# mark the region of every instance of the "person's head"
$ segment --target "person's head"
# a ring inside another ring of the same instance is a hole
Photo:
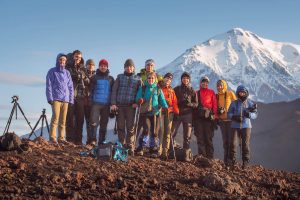
[[[82,54],[81,51],[77,50],[73,51],[72,55],[73,53],[73,58],[75,65],[77,65],[81,62],[82,58]]]
[[[86,66],[87,70],[92,71],[96,70],[95,69],[95,64],[93,60],[92,59],[88,59],[86,62]]]
[[[166,73],[164,76],[164,80],[163,78],[164,83],[166,86],[170,86],[171,83],[173,78],[173,74],[171,73]]]
[[[124,71],[127,73],[131,73],[129,74],[134,73],[135,69],[135,65],[132,59],[127,59],[124,64]]]
[[[227,84],[225,80],[218,80],[217,83],[217,89],[218,93],[225,93],[227,89]]]
[[[154,71],[155,63],[153,59],[149,59],[145,61],[145,66],[146,72],[153,72]]]
[[[99,61],[99,70],[104,73],[108,70],[108,61],[104,59],[103,59]]]
[[[157,76],[155,72],[150,72],[147,76],[147,80],[148,84],[152,85],[153,84],[156,82]]]
[[[248,98],[249,94],[249,93],[245,86],[241,85],[239,86],[238,87],[236,91],[237,98],[238,98],[243,101],[244,101]]]
[[[207,89],[208,87],[209,82],[209,78],[207,76],[203,76],[202,78],[201,76],[200,83],[200,87],[204,89]]]
[[[65,67],[67,59],[67,56],[65,54],[61,53],[57,55],[56,65],[61,67]]]
[[[181,76],[181,80],[182,84],[187,86],[188,84],[189,86],[190,80],[191,78],[189,73],[187,72],[183,72],[183,74]]]

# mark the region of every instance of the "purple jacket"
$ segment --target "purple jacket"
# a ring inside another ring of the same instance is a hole
[[[48,72],[46,78],[46,91],[47,101],[56,101],[54,100],[61,101],[70,103],[74,104],[74,92],[72,79],[69,71],[64,68],[65,67],[60,67],[57,62],[56,67],[51,68]]]

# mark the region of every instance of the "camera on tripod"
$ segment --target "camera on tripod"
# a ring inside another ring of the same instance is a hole
[[[10,97],[12,98],[12,102],[10,103],[12,103],[19,100],[19,97],[16,95],[12,96],[14,97]]]

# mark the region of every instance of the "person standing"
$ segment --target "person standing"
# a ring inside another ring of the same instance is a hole
[[[228,163],[229,146],[231,127],[231,120],[227,118],[227,113],[231,102],[236,100],[236,97],[233,91],[229,90],[228,89],[227,82],[224,80],[218,80],[217,83],[217,93],[216,95],[217,103],[218,117],[219,115],[218,122],[218,123],[220,127],[222,135],[223,142],[224,156],[224,162],[226,166]]]
[[[209,79],[206,75],[200,79],[200,88],[197,92],[198,102],[199,102],[198,107],[194,116],[194,123],[195,129],[194,133],[197,139],[198,150],[198,154],[206,157],[212,160],[214,153],[213,141],[214,131],[214,121],[217,116],[217,105],[215,92],[211,89],[208,89]]]
[[[168,109],[164,109],[161,117],[162,125],[161,130],[162,134],[160,138],[160,143],[161,155],[161,159],[163,160],[167,160],[170,146],[171,139],[171,131],[174,114],[179,115],[179,109],[177,103],[177,98],[175,92],[171,86],[171,83],[173,78],[173,74],[167,72],[164,76],[163,83],[160,85],[160,89],[161,88],[165,98],[168,105]]]
[[[85,104],[84,109],[86,125],[87,135],[87,139],[86,144],[90,144],[94,145],[96,143],[94,142],[93,144],[92,137],[90,121],[90,117],[91,113],[92,103],[90,99],[90,95],[91,91],[90,84],[88,84],[85,88],[85,94],[86,92],[85,100]],[[87,76],[90,81],[95,74],[95,64],[93,60],[92,59],[88,59],[86,62],[86,66]]]
[[[134,154],[135,142],[135,117],[136,109],[138,105],[135,103],[135,99],[139,86],[141,86],[141,81],[139,77],[135,73],[135,67],[134,63],[132,59],[127,59],[124,64],[124,73],[118,75],[114,83],[112,91],[111,100],[111,109],[119,114],[116,116],[117,124],[117,131],[119,140],[125,147],[129,149],[129,154],[132,155]]]
[[[73,81],[74,93],[74,105],[69,106],[67,117],[67,140],[74,143],[78,145],[82,145],[82,136],[84,120],[85,113],[84,109],[85,105],[85,101],[87,94],[85,88],[89,85],[90,81],[87,75],[86,69],[84,65],[84,61],[82,57],[82,53],[78,50],[73,51],[73,61],[68,63],[70,64],[65,67],[69,70]]]
[[[49,132],[51,142],[64,142],[66,139],[65,134],[66,114],[67,116],[68,105],[74,103],[74,99],[73,95],[74,91],[73,88],[73,84],[71,76],[68,70],[65,69],[67,59],[66,55],[60,53],[57,57],[56,62],[56,66],[50,69],[47,74],[46,79],[46,94],[48,103],[52,106],[52,115],[50,129],[50,134]],[[58,141],[56,136],[57,125],[58,127]]]
[[[228,112],[228,118],[232,120],[231,127],[230,147],[229,156],[229,165],[233,168],[236,163],[236,150],[238,138],[240,137],[242,146],[242,159],[243,163],[242,167],[245,168],[248,166],[250,159],[250,138],[252,125],[250,119],[257,119],[257,104],[253,103],[249,98],[249,93],[245,86],[241,85],[236,89],[237,100],[233,101],[230,105]]]
[[[139,146],[136,151],[137,155],[143,156],[146,145],[146,140],[147,136],[150,136],[149,141],[149,145],[150,147],[149,152],[151,157],[158,157],[159,143],[158,134],[160,123],[159,115],[161,108],[167,110],[168,106],[162,91],[157,85],[156,81],[157,77],[155,72],[153,72],[148,74],[147,78],[147,82],[145,82],[144,86],[138,88],[138,92],[136,96],[136,101],[141,105],[140,112],[140,116],[143,116],[141,123],[145,126],[147,131],[143,131],[142,135],[139,139]]]
[[[175,87],[174,90],[177,98],[179,110],[179,115],[174,114],[173,124],[172,129],[172,136],[174,136],[175,129],[176,131],[182,122],[183,126],[183,148],[185,151],[185,155],[188,156],[188,151],[190,151],[190,145],[192,129],[193,114],[193,110],[198,107],[198,100],[196,94],[194,90],[191,86],[190,84],[191,78],[190,74],[186,72],[183,72],[182,76],[181,74],[181,85]]]
[[[103,144],[106,138],[108,120],[109,120],[110,109],[111,97],[111,93],[114,82],[114,78],[109,75],[108,61],[104,59],[99,61],[99,67],[96,72],[91,81],[91,99],[92,103],[91,118],[91,125],[92,141],[95,142],[97,141],[97,128],[100,123],[99,136],[98,145]]]

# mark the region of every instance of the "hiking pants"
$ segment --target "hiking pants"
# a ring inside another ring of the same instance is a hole
[[[142,119],[143,119],[143,121],[142,123],[147,127],[146,130],[148,131],[143,131],[143,133],[141,137],[139,139],[139,147],[145,147],[147,144],[147,139],[149,136],[149,143],[150,149],[156,149],[156,147],[158,151],[158,145],[159,141],[158,137],[158,133],[160,125],[160,119],[159,115],[155,115],[147,116],[149,115],[144,115]]]
[[[178,116],[178,120],[174,121],[173,122],[172,129],[171,133],[174,134],[175,130],[178,130],[179,127],[182,122],[183,126],[183,148],[185,149],[189,149],[190,147],[191,136],[192,130],[192,113],[188,113],[188,114]]]
[[[198,150],[198,154],[201,155],[202,155],[210,159],[212,159],[214,154],[213,139],[214,133],[212,121],[204,119],[199,119],[194,120],[195,125],[195,129],[194,133],[197,139]]]
[[[161,152],[165,157],[166,155],[167,157],[170,146],[171,138],[171,131],[173,118],[174,114],[172,113],[166,114],[168,113],[163,113],[161,117],[162,117],[162,126],[160,130],[161,134],[160,139],[160,149],[162,149]]]
[[[92,142],[92,138],[91,127],[90,122],[91,110],[92,106],[90,104],[86,103],[84,107],[84,116],[86,123],[87,139],[86,143],[88,144]]]
[[[98,145],[99,144],[101,144],[106,140],[107,126],[109,118],[110,109],[109,105],[104,105],[94,104],[92,105],[91,116],[91,130],[92,140],[97,141],[97,129],[99,124],[100,124]]]
[[[117,124],[117,129],[119,141],[124,145],[126,144],[127,148],[129,148],[132,150],[134,150],[135,134],[135,116],[136,108],[134,108],[130,105],[126,106],[118,106],[118,115],[116,116]]]
[[[242,155],[242,160],[248,162],[250,159],[250,142],[251,128],[241,128],[243,129],[232,128],[231,131],[230,142],[229,161],[235,164],[237,151],[237,146],[239,139],[241,139]]]
[[[220,127],[222,135],[223,144],[224,154],[224,163],[228,163],[229,148],[231,127],[231,121],[220,121],[219,124],[220,122]]]
[[[69,104],[67,112],[66,123],[66,139],[67,141],[75,143],[75,124],[76,124],[74,112],[75,108],[74,104]],[[75,99],[74,102],[75,104]]]
[[[50,141],[57,141],[56,134],[57,126],[58,128],[58,140],[65,140],[66,119],[68,108],[68,103],[59,101],[53,101],[52,108],[52,115],[50,127]]]

